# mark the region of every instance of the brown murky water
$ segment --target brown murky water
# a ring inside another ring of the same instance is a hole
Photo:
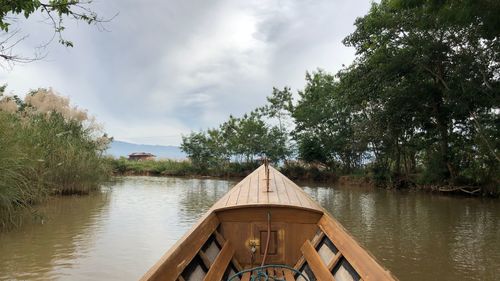
[[[136,280],[219,198],[235,183],[230,181],[171,178],[127,177],[91,196],[55,198],[37,210],[37,223],[27,223],[17,230],[0,234],[0,280]],[[347,229],[389,269],[401,280],[500,280],[500,201],[483,199],[440,196],[422,193],[375,190],[358,187],[330,187],[306,184],[305,190],[336,217]]]

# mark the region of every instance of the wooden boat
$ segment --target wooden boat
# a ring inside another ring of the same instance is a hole
[[[260,280],[321,280],[334,280],[338,281],[353,280],[397,280],[349,235],[345,229],[299,187],[277,170],[265,164],[261,166],[236,185],[223,197],[144,275],[141,280],[178,280],[182,281],[205,280],[213,281]]]

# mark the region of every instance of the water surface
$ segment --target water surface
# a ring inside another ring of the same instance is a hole
[[[172,245],[179,239],[206,210],[230,189],[235,182],[222,180],[142,177],[126,177],[90,196],[55,198],[37,209],[37,223],[27,223],[17,230],[0,234],[0,279],[45,280],[136,280]],[[302,184],[309,194],[336,217],[354,237],[401,280],[500,280],[500,202],[496,200],[442,196],[415,192],[400,192],[354,187],[316,185]]]

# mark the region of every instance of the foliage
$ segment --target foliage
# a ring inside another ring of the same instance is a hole
[[[84,194],[99,187],[100,183],[108,179],[110,172],[109,167],[102,155],[110,139],[100,135],[98,128],[86,115],[83,119],[82,111],[76,108],[69,107],[69,103],[60,103],[54,102],[67,100],[47,90],[38,90],[27,96],[24,101],[19,100],[23,106],[16,111],[6,111],[4,107],[0,107],[0,228],[9,227],[20,222],[19,212],[45,199],[48,195],[59,194]],[[50,107],[42,101],[47,98],[51,98],[51,104],[59,107]],[[12,97],[3,97],[0,101],[0,105],[8,104],[5,100],[12,100]],[[39,100],[35,104],[28,101]]]
[[[277,126],[266,124],[262,115],[257,110],[238,118],[230,116],[228,120],[222,124],[216,129],[211,129],[204,132],[193,132],[189,135],[183,137],[181,148],[188,156],[195,166],[202,170],[206,170],[210,168],[220,168],[227,167],[232,162],[253,163],[264,156],[276,163],[284,160],[290,155],[291,151],[288,145],[288,135],[285,130],[281,129]]]
[[[275,162],[287,162],[296,152],[299,159],[312,167],[325,167],[326,171],[337,173],[352,173],[364,169],[377,184],[401,187],[417,184],[440,185],[481,186],[486,194],[485,186],[494,186],[494,192],[500,193],[499,181],[500,167],[500,16],[500,2],[489,0],[468,1],[464,0],[451,1],[421,0],[410,1],[396,0],[384,0],[373,4],[369,12],[355,22],[356,30],[344,39],[344,44],[356,49],[356,61],[334,75],[320,70],[306,74],[306,85],[298,94],[298,100],[294,101],[290,88],[274,89],[266,105],[240,118],[231,117],[217,129],[193,134],[184,138],[183,148],[197,166],[226,165],[233,160],[251,162],[264,153]],[[296,174],[307,173],[301,165],[286,168]]]
[[[51,0],[47,1],[37,0],[10,0],[10,1],[0,1],[0,31],[4,33],[5,40],[0,41],[0,58],[9,61],[27,62],[34,59],[23,58],[11,53],[12,49],[25,37],[15,38],[19,30],[10,30],[12,23],[18,20],[18,16],[20,15],[27,19],[36,13],[40,13],[49,21],[53,28],[54,35],[58,35],[59,43],[67,47],[73,47],[73,43],[62,36],[65,29],[64,20],[68,18],[89,24],[96,24],[104,21],[93,11],[88,7],[92,4],[92,0]]]

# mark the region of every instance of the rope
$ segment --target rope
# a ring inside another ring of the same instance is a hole
[[[270,264],[268,265],[267,265],[256,267],[249,269],[243,270],[235,274],[227,279],[227,281],[230,281],[239,276],[244,274],[245,273],[249,272],[256,271],[256,275],[252,275],[250,279],[252,281],[266,281],[270,280],[279,281],[287,281],[284,279],[278,278],[274,276],[270,276],[266,273],[265,269],[270,268],[281,268],[290,270],[296,274],[298,274],[303,277],[306,281],[310,280],[303,274],[299,271],[292,267],[285,265],[274,264]]]

